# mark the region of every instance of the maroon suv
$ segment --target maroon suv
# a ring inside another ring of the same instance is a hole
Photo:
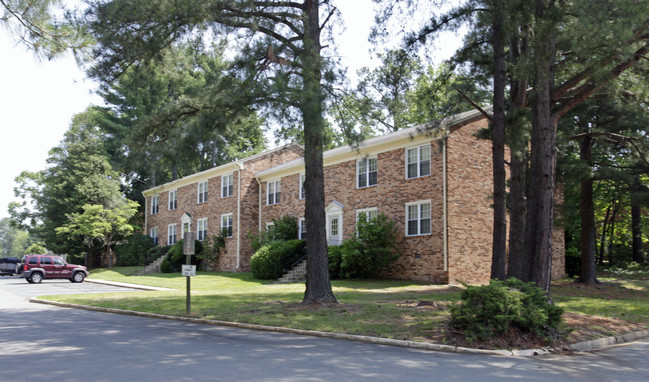
[[[59,256],[41,255],[26,255],[21,259],[22,276],[30,283],[39,283],[44,279],[68,279],[72,282],[79,283],[83,282],[88,275],[88,269],[84,266],[69,264]]]

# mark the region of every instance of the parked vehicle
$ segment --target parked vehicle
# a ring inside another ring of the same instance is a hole
[[[4,257],[0,259],[0,275],[3,276],[8,275],[10,276],[18,273],[18,268],[20,263],[20,259],[15,257]]]
[[[69,264],[59,256],[45,255],[26,255],[21,259],[22,275],[29,283],[39,283],[44,279],[68,279],[72,282],[78,283],[83,282],[89,273],[85,266]]]

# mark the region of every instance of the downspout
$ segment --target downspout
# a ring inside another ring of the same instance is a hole
[[[148,231],[148,200],[147,196],[143,193],[144,198],[145,200],[144,219],[144,234],[147,235]]]
[[[236,254],[237,258],[236,267],[238,270],[240,267],[240,249],[241,229],[240,231],[241,225],[241,171],[243,168],[243,163],[238,163],[238,185],[237,208],[237,249]]]
[[[262,233],[262,183],[257,176],[255,178],[257,181],[259,186],[258,197],[258,233]]]
[[[443,140],[443,148],[442,146],[443,154],[443,263],[444,271],[447,272],[448,270],[448,218],[447,207],[448,209],[447,200],[447,186],[448,188],[447,180],[447,136]]]

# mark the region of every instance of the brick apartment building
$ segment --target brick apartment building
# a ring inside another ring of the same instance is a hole
[[[467,282],[484,283],[490,278],[493,214],[491,207],[492,183],[491,142],[474,137],[476,133],[487,126],[487,120],[476,110],[451,117],[433,129],[410,128],[363,141],[356,147],[345,146],[324,152],[325,197],[327,238],[333,245],[352,235],[359,215],[373,216],[381,212],[395,221],[398,230],[397,249],[401,256],[386,273],[388,277],[443,283]],[[147,203],[145,229],[161,245],[171,244],[180,238],[184,231],[191,230],[200,239],[216,234],[226,227],[231,234],[215,268],[230,271],[248,271],[252,252],[246,232],[260,232],[275,219],[288,214],[299,219],[301,236],[307,229],[304,223],[304,163],[301,147],[289,145],[180,179],[145,191]],[[563,231],[556,230],[553,239],[553,277],[562,277],[564,273]]]

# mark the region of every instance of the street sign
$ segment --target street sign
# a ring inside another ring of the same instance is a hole
[[[183,242],[183,254],[186,255],[194,255],[195,253],[195,246],[194,233],[192,232],[186,232],[184,233]]]
[[[186,277],[196,276],[196,265],[182,265],[182,269],[181,270],[182,276],[188,276]]]

